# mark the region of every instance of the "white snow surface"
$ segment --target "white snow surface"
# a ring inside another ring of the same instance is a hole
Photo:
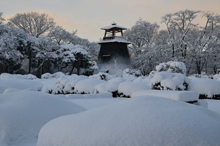
[[[137,146],[153,145],[174,146],[186,146],[190,145],[205,146],[217,146],[220,142],[219,136],[220,132],[220,115],[201,107],[177,101],[159,97],[148,96],[140,96],[142,97],[133,98],[110,105],[83,112],[79,114],[60,117],[49,122],[40,130],[37,146],[59,146],[63,145],[68,146]]]
[[[180,101],[185,101],[183,102],[190,101],[197,101],[199,97],[199,94],[197,92],[193,91],[173,91],[157,90],[141,90],[143,91],[138,91],[133,93],[131,97],[146,96],[155,96],[162,97],[175,100]]]
[[[27,89],[31,90],[40,91],[42,89],[43,85],[43,84],[37,81],[33,80],[27,80],[23,79],[11,78],[13,79],[9,79],[1,81],[0,82],[0,86],[7,87],[5,88],[10,88],[21,89],[19,90],[23,89]]]
[[[146,90],[150,90],[151,88],[150,84],[148,82],[142,81],[137,81],[133,82],[123,82],[119,84],[118,89],[118,93],[122,93],[127,96],[130,96],[131,98],[132,93],[137,92],[135,91]]]
[[[0,94],[0,146],[11,145],[16,144],[26,140],[32,139],[36,139],[39,131],[42,126],[51,120],[58,117],[69,114],[73,114],[87,110],[80,106],[57,97],[47,94],[39,92],[31,91],[21,91],[21,92],[2,94]]]
[[[212,95],[220,94],[220,81],[218,81],[210,79],[192,79],[188,87],[188,90],[191,91],[195,91],[199,93],[199,94],[203,94],[207,95],[207,97],[211,98],[214,96]]]
[[[95,86],[104,82],[105,82],[105,81],[97,79],[83,79],[85,80],[81,80],[75,84],[75,89],[74,89],[76,93],[83,93],[87,94],[94,93],[95,91]]]
[[[114,42],[123,43],[130,44],[132,43],[126,40],[125,39],[125,38],[120,36],[116,36],[112,39],[107,39],[97,42],[100,44],[105,43]]]

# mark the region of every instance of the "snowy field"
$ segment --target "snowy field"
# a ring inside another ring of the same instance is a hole
[[[51,74],[45,74],[42,79],[38,79],[31,75],[16,75],[4,74],[0,75],[0,146],[81,146],[139,146],[144,145],[183,146],[188,145],[211,146],[218,146],[220,143],[220,100],[204,99],[206,100],[199,100],[197,95],[206,93],[210,96],[213,94],[219,94],[218,87],[220,83],[216,80],[212,82],[212,80],[186,78],[177,74],[171,74],[167,73],[157,74],[158,78],[144,77],[137,77],[127,74],[120,77],[111,77],[107,73],[103,81],[98,74],[89,77],[72,75],[73,76],[67,76],[61,73]],[[190,91],[165,91],[152,90],[152,85],[159,81],[163,81],[163,84],[173,88],[179,87],[184,88],[181,83],[188,82]],[[197,86],[202,82],[208,83],[209,87],[213,84],[214,88],[204,91],[205,87],[201,85],[202,91]],[[111,94],[117,90],[120,95],[132,98],[113,98]],[[185,102],[198,100],[198,105]]]

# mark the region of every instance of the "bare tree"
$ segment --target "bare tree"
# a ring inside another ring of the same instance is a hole
[[[53,18],[49,17],[47,14],[43,13],[42,14],[35,12],[28,12],[26,13],[18,13],[13,17],[10,20],[9,18],[9,23],[10,23],[23,30],[28,34],[29,34],[38,38],[41,34],[42,35],[47,32],[55,26],[55,22],[54,22]]]

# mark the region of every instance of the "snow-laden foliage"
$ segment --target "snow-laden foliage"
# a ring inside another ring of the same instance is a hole
[[[18,69],[20,68],[21,64],[21,58],[24,56],[17,50],[18,44],[17,37],[14,35],[13,30],[6,25],[4,25],[0,24],[0,64],[1,68],[0,69],[0,73],[5,72],[12,73]]]
[[[158,72],[165,71],[173,73],[180,73],[185,74],[186,72],[186,67],[184,63],[182,62],[172,61],[170,61],[166,63],[160,63],[160,64],[156,66],[156,71]]]
[[[151,85],[152,89],[161,90],[187,90],[188,85],[190,81],[184,74],[177,73],[163,72],[159,72],[157,73],[153,76],[153,77],[151,81]]]
[[[77,69],[77,73],[78,75],[80,74],[80,70],[81,68],[88,69],[94,69],[92,70],[98,69],[98,67],[95,61],[92,60],[90,55],[89,54],[82,46],[78,45],[68,44],[63,44],[65,45],[61,45],[59,50],[58,51],[58,55],[61,60],[61,66],[68,66],[69,64],[73,67],[72,68],[69,74],[72,74],[73,69],[75,68]]]

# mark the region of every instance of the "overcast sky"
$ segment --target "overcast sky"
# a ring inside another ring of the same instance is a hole
[[[192,10],[196,10],[209,11],[220,14],[220,0],[0,0],[0,12],[4,12],[4,17],[7,19],[13,16],[17,13],[21,13],[30,11],[34,11],[46,13],[52,17],[53,17],[56,23],[69,31],[77,30],[77,36],[88,39],[91,41],[98,41],[102,36],[103,38],[104,32],[100,28],[111,24],[114,21],[119,25],[129,28],[133,26],[138,19],[141,18],[152,23],[157,22],[161,26],[162,30],[164,27],[161,23],[161,17],[169,13],[173,13],[178,11],[187,9]]]

